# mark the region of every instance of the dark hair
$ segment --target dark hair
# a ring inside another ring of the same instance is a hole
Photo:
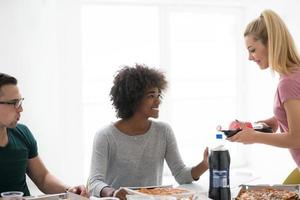
[[[17,85],[17,79],[14,77],[4,73],[0,73],[0,96],[1,94],[1,88],[5,85],[10,85],[8,84]]]
[[[167,86],[167,82],[163,73],[158,70],[147,67],[146,65],[137,64],[133,67],[125,66],[120,70],[117,73],[114,78],[113,85],[110,91],[110,97],[112,104],[116,110],[117,117],[124,119],[130,118],[134,113],[145,94],[146,91],[151,88],[156,87],[161,91],[165,90]]]

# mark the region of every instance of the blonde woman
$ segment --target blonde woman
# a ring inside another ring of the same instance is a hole
[[[257,63],[261,70],[269,68],[280,76],[273,107],[274,116],[268,119],[260,121],[271,127],[275,133],[279,127],[281,133],[277,133],[271,134],[254,131],[253,129],[246,128],[228,140],[234,142],[240,142],[246,144],[260,143],[283,148],[288,148],[299,169],[300,165],[300,57],[295,46],[293,39],[282,19],[272,10],[264,10],[258,18],[248,24],[244,33],[244,36],[246,47],[249,53],[249,60]],[[297,180],[293,180],[293,183],[300,183],[300,175]],[[299,174],[298,169],[293,173]]]

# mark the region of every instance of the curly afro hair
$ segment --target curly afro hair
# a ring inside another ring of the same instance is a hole
[[[120,70],[117,73],[114,78],[113,85],[110,91],[110,97],[112,104],[116,110],[117,117],[123,119],[127,119],[132,117],[138,106],[145,94],[148,89],[156,87],[161,91],[164,91],[167,87],[167,82],[163,73],[158,70],[150,68],[145,65],[137,64],[133,67],[125,66]]]

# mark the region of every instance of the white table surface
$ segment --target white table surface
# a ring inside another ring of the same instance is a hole
[[[254,175],[250,172],[248,171],[244,171],[234,170],[230,172],[230,180],[231,196],[232,198],[236,197],[240,189],[239,185],[246,184],[259,184],[264,180],[260,177]],[[190,190],[195,191],[200,198],[202,200],[210,200],[210,198],[208,198],[209,180],[209,174],[208,172],[201,176],[199,180],[191,184],[188,184],[180,185],[177,187],[189,189]]]

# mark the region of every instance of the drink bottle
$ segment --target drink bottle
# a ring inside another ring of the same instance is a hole
[[[231,198],[230,185],[229,175],[230,163],[230,155],[228,150],[226,149],[224,144],[222,144],[223,135],[221,134],[216,134],[216,140],[219,141],[220,145],[216,146],[215,148],[211,149],[209,157],[209,198],[216,200],[230,200]]]

